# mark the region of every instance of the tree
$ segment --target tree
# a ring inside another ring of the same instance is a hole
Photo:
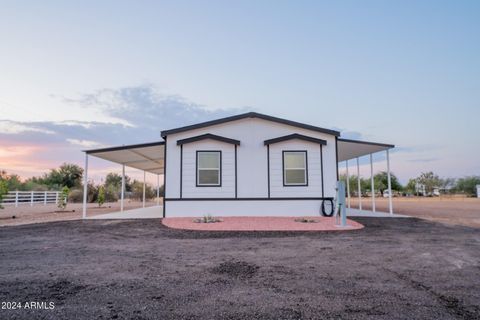
[[[97,202],[100,208],[105,202],[105,190],[104,186],[99,186],[98,191]]]
[[[408,183],[407,184],[404,189],[406,193],[414,194],[416,191],[416,185],[417,183],[416,179],[409,179]]]
[[[60,180],[60,184],[61,186],[65,186],[69,188],[78,187],[82,185],[81,181],[82,179],[83,173],[83,169],[79,167],[80,166],[73,164],[65,163],[60,166],[60,167],[58,171],[58,175]]]
[[[0,209],[1,209],[5,208],[2,206],[3,199],[3,196],[8,193],[8,189],[6,181],[2,179],[0,179]]]
[[[83,169],[78,166],[74,164],[64,163],[57,169],[51,169],[49,173],[46,173],[39,177],[33,177],[29,179],[28,178],[24,185],[37,186],[47,186],[46,190],[56,190],[60,189],[64,186],[67,186],[69,188],[81,187],[82,183]]]
[[[381,192],[383,196],[384,191],[388,189],[388,173],[384,171],[375,174],[374,177],[374,186],[376,190]],[[396,176],[392,173],[391,174],[391,186],[392,190],[400,191],[403,189]]]
[[[350,175],[349,178],[349,182],[350,194],[353,195],[357,195],[358,191],[358,185],[357,176],[353,175]],[[347,185],[346,184],[346,175],[340,175],[340,177],[339,177],[341,181],[345,182],[345,189]],[[347,190],[346,188],[345,190],[345,194],[347,195]],[[363,193],[363,190],[362,191]]]
[[[112,191],[115,190],[117,194],[120,194],[121,190],[121,183],[122,179],[121,175],[120,175],[116,173],[108,173],[106,177],[105,182],[104,184],[107,189]],[[130,177],[129,178],[126,174],[125,179],[125,191],[128,192],[132,191],[132,185]]]
[[[456,190],[464,193],[470,196],[475,196],[476,194],[476,185],[480,185],[480,176],[469,176],[462,178],[458,179],[455,188]]]
[[[58,206],[61,210],[65,210],[65,209],[67,205],[67,201],[70,189],[69,191],[69,189],[66,185],[65,187],[63,187],[62,191],[58,200]]]
[[[442,180],[439,178],[440,177],[432,172],[427,172],[425,173],[421,173],[421,175],[417,178],[416,179],[417,182],[425,186],[425,190],[427,194],[431,194],[433,192],[434,188],[439,188],[442,184]]]
[[[138,181],[134,180],[132,184],[132,197],[135,199],[142,200],[143,198],[143,182]],[[146,199],[150,199],[154,197],[155,197],[156,194],[153,189],[149,184],[145,184],[145,191]]]

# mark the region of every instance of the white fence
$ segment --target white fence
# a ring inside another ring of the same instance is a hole
[[[16,207],[27,204],[31,206],[41,204],[45,205],[50,204],[57,204],[60,198],[60,191],[9,191],[3,198],[2,205],[13,205]]]

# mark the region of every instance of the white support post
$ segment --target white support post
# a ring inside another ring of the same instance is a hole
[[[390,166],[389,155],[389,151],[387,148],[386,152],[387,164],[387,173],[388,183],[389,201],[389,213],[392,214],[393,214],[393,208],[392,197],[391,178]]]
[[[146,191],[146,173],[144,170],[143,179],[143,208],[145,208]]]
[[[88,183],[88,153],[86,153],[85,156],[85,161],[84,176],[84,180],[83,199],[83,209],[82,216],[84,220],[87,216],[87,203]],[[56,194],[56,201],[58,204],[58,191]]]
[[[125,166],[123,163],[122,168],[122,178],[121,195],[121,202],[120,204],[121,210],[122,213],[124,209],[124,202],[125,184]]]
[[[157,202],[157,207],[159,204],[159,174],[157,174],[157,200],[156,198]]]
[[[59,192],[55,192],[55,204],[58,205],[58,198]]]
[[[33,206],[34,200],[34,191],[31,191],[31,195],[30,199],[31,197],[30,206]]]
[[[348,201],[347,203],[349,210],[351,207],[350,188],[349,181],[349,171],[348,160],[346,160],[346,181],[347,195],[347,199]]]
[[[15,207],[18,207],[18,201],[19,199],[18,198],[19,194],[18,189],[15,194]]]
[[[375,192],[374,183],[373,166],[373,159],[372,154],[370,154],[370,158],[371,176],[371,188],[372,206],[372,212],[376,212],[375,201]]]
[[[357,164],[357,178],[358,196],[359,206],[359,210],[362,210],[361,192],[361,188],[360,171],[359,160],[358,156],[356,160]]]
[[[44,194],[44,205],[48,204],[47,203],[47,191],[45,191]]]

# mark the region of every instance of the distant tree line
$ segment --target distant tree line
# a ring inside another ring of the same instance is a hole
[[[37,177],[32,177],[22,181],[18,175],[14,174],[9,174],[4,170],[0,170],[0,204],[3,195],[9,191],[62,191],[66,187],[69,191],[68,198],[70,202],[79,202],[83,201],[83,169],[75,164],[64,163],[59,168],[50,170],[49,172]],[[87,201],[102,204],[105,202],[116,202],[120,197],[122,176],[116,173],[108,173],[105,179],[101,184],[95,185],[90,181],[87,186]],[[125,176],[125,193],[127,198],[139,200],[143,199],[143,182]],[[156,197],[156,188],[147,183],[145,187],[146,200]],[[163,196],[163,185],[160,188],[160,196]]]
[[[442,193],[459,194],[464,194],[468,196],[476,196],[476,185],[480,185],[480,176],[469,176],[457,179],[451,178],[441,178],[432,172],[426,172],[420,174],[418,177],[410,179],[406,185],[401,184],[395,174],[391,173],[391,182],[392,190],[401,193],[415,195],[418,191],[418,185],[424,186],[425,192],[427,194],[432,194],[435,189],[439,189]],[[374,190],[383,194],[388,188],[388,179],[387,172],[382,171],[374,175]],[[371,177],[365,178],[360,177],[360,187],[362,195],[371,192]],[[357,175],[349,175],[349,181],[350,193],[356,195],[357,195],[358,191]],[[346,183],[346,175],[341,175],[339,179]]]
[[[9,191],[60,191],[67,187],[69,191],[68,199],[72,202],[83,202],[83,169],[75,164],[64,163],[58,169],[53,169],[41,176],[29,178],[23,181],[15,174],[7,174],[5,170],[0,170],[0,204],[3,195]],[[408,194],[416,194],[418,184],[424,186],[426,193],[431,194],[436,187],[446,193],[459,193],[471,196],[476,196],[476,185],[480,185],[480,176],[469,176],[456,179],[450,178],[441,178],[432,172],[425,172],[414,178],[409,180],[405,186],[401,184],[395,174],[391,174],[392,191]],[[102,204],[106,202],[116,202],[120,197],[122,176],[116,173],[107,173],[105,180],[101,184],[95,185],[89,181],[87,188],[87,201]],[[126,198],[141,200],[143,196],[143,182],[125,176],[125,190]],[[387,173],[383,171],[374,175],[374,183],[375,191],[383,194],[388,188],[388,182]],[[370,178],[360,178],[361,194],[371,193],[371,185]],[[351,175],[349,179],[350,193],[357,195],[357,176]],[[156,189],[147,182],[145,195],[148,200],[156,197]],[[163,186],[160,186],[160,197],[164,194]],[[346,182],[346,176],[342,175],[340,179]]]

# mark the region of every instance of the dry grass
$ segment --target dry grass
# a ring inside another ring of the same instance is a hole
[[[419,218],[455,225],[460,225],[480,228],[480,199],[476,198],[454,197],[424,198],[426,197],[413,197],[409,198],[393,198],[393,204],[394,212],[414,216]],[[376,208],[380,211],[388,211],[388,199],[384,198],[376,198]],[[362,198],[362,209],[371,210],[371,202],[370,198]],[[358,200],[352,198],[351,204],[353,208],[358,208]]]

